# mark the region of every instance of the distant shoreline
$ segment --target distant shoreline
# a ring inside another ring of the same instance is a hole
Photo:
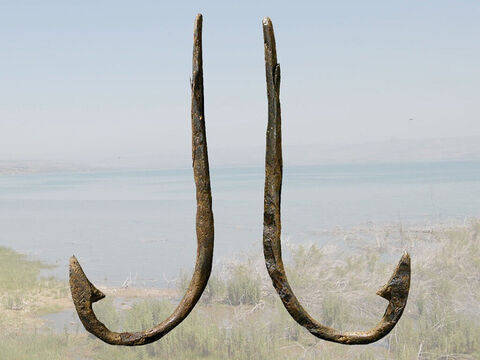
[[[142,167],[130,167],[112,166],[94,167],[71,164],[65,164],[38,162],[0,162],[0,176],[42,175],[68,174],[103,173],[140,172],[175,172],[190,171],[191,167],[164,167],[160,166]],[[389,162],[379,161],[339,162],[324,162],[308,164],[302,164],[288,163],[284,164],[284,168],[313,168],[317,167],[322,168],[348,167],[389,166],[419,165],[464,164],[480,164],[480,159],[447,159],[443,160],[394,161]],[[219,166],[211,167],[211,171],[234,170],[263,170],[263,165],[242,165],[234,166],[230,165],[228,166]]]

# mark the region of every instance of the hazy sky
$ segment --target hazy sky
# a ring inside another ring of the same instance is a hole
[[[270,16],[275,26],[279,61],[282,67],[282,106],[285,145],[358,143],[403,138],[457,137],[480,134],[480,1],[446,1],[277,1],[210,1],[15,1],[0,0],[0,159],[67,159],[152,154],[164,157],[166,149],[188,153],[190,145],[190,87],[193,18],[200,11],[204,16],[204,66],[208,141],[211,148],[263,146],[266,122],[266,102],[261,21],[264,16]]]

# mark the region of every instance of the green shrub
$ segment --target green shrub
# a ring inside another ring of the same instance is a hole
[[[239,265],[234,270],[231,278],[227,280],[226,289],[228,303],[232,305],[249,304],[256,304],[260,301],[261,289],[261,282],[259,276],[252,275],[252,271],[243,265]]]

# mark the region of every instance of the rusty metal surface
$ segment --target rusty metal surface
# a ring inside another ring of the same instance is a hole
[[[214,242],[214,222],[213,218],[206,136],[205,129],[202,53],[202,15],[198,14],[196,18],[194,30],[193,63],[193,71],[191,83],[192,93],[191,111],[192,131],[192,148],[193,168],[196,187],[197,211],[196,219],[197,249],[196,266],[189,286],[179,305],[169,317],[161,323],[151,329],[139,332],[127,332],[119,333],[110,331],[103,323],[98,320],[92,308],[93,303],[106,297],[86,277],[80,265],[75,257],[70,258],[70,284],[73,301],[80,319],[87,331],[109,344],[134,346],[148,344],[161,338],[183,321],[194,307],[204,291],[211,272]]]
[[[399,320],[405,308],[408,296],[410,284],[410,258],[407,252],[402,257],[389,281],[377,294],[389,301],[387,308],[381,321],[373,328],[367,331],[351,332],[343,333],[335,329],[323,325],[313,319],[301,305],[292,290],[287,279],[281,254],[281,218],[280,214],[281,198],[282,174],[281,110],[279,97],[280,91],[280,66],[277,62],[276,46],[272,22],[269,18],[264,18],[263,25],[266,75],[268,106],[268,122],[266,138],[266,166],[265,173],[264,218],[263,243],[266,266],[275,288],[287,310],[296,322],[304,327],[318,338],[325,340],[343,344],[367,344],[377,341],[389,333],[395,326]]]

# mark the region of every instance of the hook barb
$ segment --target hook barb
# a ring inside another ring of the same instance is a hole
[[[266,140],[264,212],[263,246],[266,266],[275,288],[283,304],[294,320],[315,336],[321,339],[342,344],[367,344],[377,341],[387,335],[395,326],[399,320],[405,308],[408,296],[410,284],[410,256],[405,252],[401,258],[390,280],[376,293],[390,302],[380,322],[373,328],[367,331],[351,332],[343,333],[335,329],[323,325],[312,318],[299,302],[289,284],[286,274],[281,254],[281,218],[280,213],[282,178],[283,167],[282,158],[280,93],[280,66],[277,62],[276,45],[272,21],[268,18],[264,18],[262,22],[263,27],[266,77],[268,105],[268,120]]]
[[[191,89],[192,87],[191,110],[192,132],[192,151],[193,169],[196,188],[197,210],[196,218],[197,250],[196,264],[190,284],[184,296],[177,307],[169,317],[151,329],[138,332],[127,332],[119,333],[110,331],[96,316],[91,305],[104,298],[104,294],[89,281],[75,256],[70,259],[70,284],[73,302],[80,319],[87,331],[109,344],[133,346],[151,343],[161,338],[183,321],[192,310],[200,298],[206,286],[211,272],[214,242],[214,227],[207,146],[205,126],[202,51],[202,15],[198,14],[195,21]]]

